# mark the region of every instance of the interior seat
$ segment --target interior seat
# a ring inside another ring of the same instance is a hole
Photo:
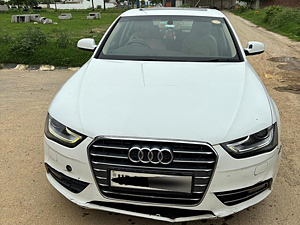
[[[191,33],[188,37],[184,39],[181,50],[184,54],[189,55],[209,57],[214,57],[218,56],[218,50],[217,43],[215,39],[212,35],[209,34],[209,22],[195,21],[194,22],[192,26]]]
[[[129,42],[133,40],[141,40],[145,42],[150,48],[160,50],[164,50],[166,49],[164,44],[163,43],[161,35],[160,35],[158,26],[155,26],[151,20],[143,20],[137,22],[137,28],[138,26],[137,32],[136,32],[129,38]]]

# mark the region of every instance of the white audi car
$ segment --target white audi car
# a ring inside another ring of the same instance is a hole
[[[261,201],[270,194],[276,177],[281,157],[280,122],[278,110],[258,76],[248,62],[246,56],[264,53],[264,45],[259,42],[249,42],[244,50],[231,24],[223,14],[216,10],[204,9],[154,8],[152,9],[136,9],[125,12],[115,20],[97,46],[93,39],[83,39],[78,42],[79,49],[94,51],[93,56],[61,88],[50,105],[46,121],[44,142],[45,162],[48,181],[64,196],[82,207],[96,209],[173,222],[223,217],[242,210]]]

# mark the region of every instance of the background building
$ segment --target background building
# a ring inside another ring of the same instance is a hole
[[[260,0],[261,4],[261,7],[265,7],[273,5],[279,5],[287,7],[300,7],[300,0],[264,0]]]
[[[237,0],[165,0],[164,3],[165,3],[164,5],[168,7],[178,7],[183,4],[186,4],[192,7],[198,6],[205,7],[215,7],[219,9],[226,9],[230,8],[235,5],[236,1]]]

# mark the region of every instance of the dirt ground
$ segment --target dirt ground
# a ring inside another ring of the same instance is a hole
[[[62,85],[75,71],[59,70],[48,72],[36,71],[0,70],[0,157],[0,225],[9,224],[106,224],[114,225],[147,224],[168,224],[161,222],[100,211],[82,209],[66,199],[53,188],[46,179],[43,161],[43,134],[44,122],[49,104],[56,93]],[[270,94],[277,104],[280,112],[282,123],[282,133],[283,155],[278,177],[275,183],[274,190],[269,197],[260,203],[243,211],[228,217],[215,220],[188,222],[189,225],[201,224],[216,225],[258,224],[262,225],[277,224],[299,224],[300,218],[299,208],[300,196],[300,71],[300,43],[293,42],[284,37],[264,30],[230,13],[225,12],[236,30],[244,48],[248,41],[260,41],[264,43],[266,50],[264,54],[248,57],[252,65],[259,75],[266,86]]]

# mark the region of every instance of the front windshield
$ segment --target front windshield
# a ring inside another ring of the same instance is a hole
[[[122,17],[118,22],[104,44],[100,53],[99,58],[107,59],[150,60],[183,61],[240,61],[235,45],[227,26],[223,18],[208,17],[180,16],[136,16],[134,17]]]

